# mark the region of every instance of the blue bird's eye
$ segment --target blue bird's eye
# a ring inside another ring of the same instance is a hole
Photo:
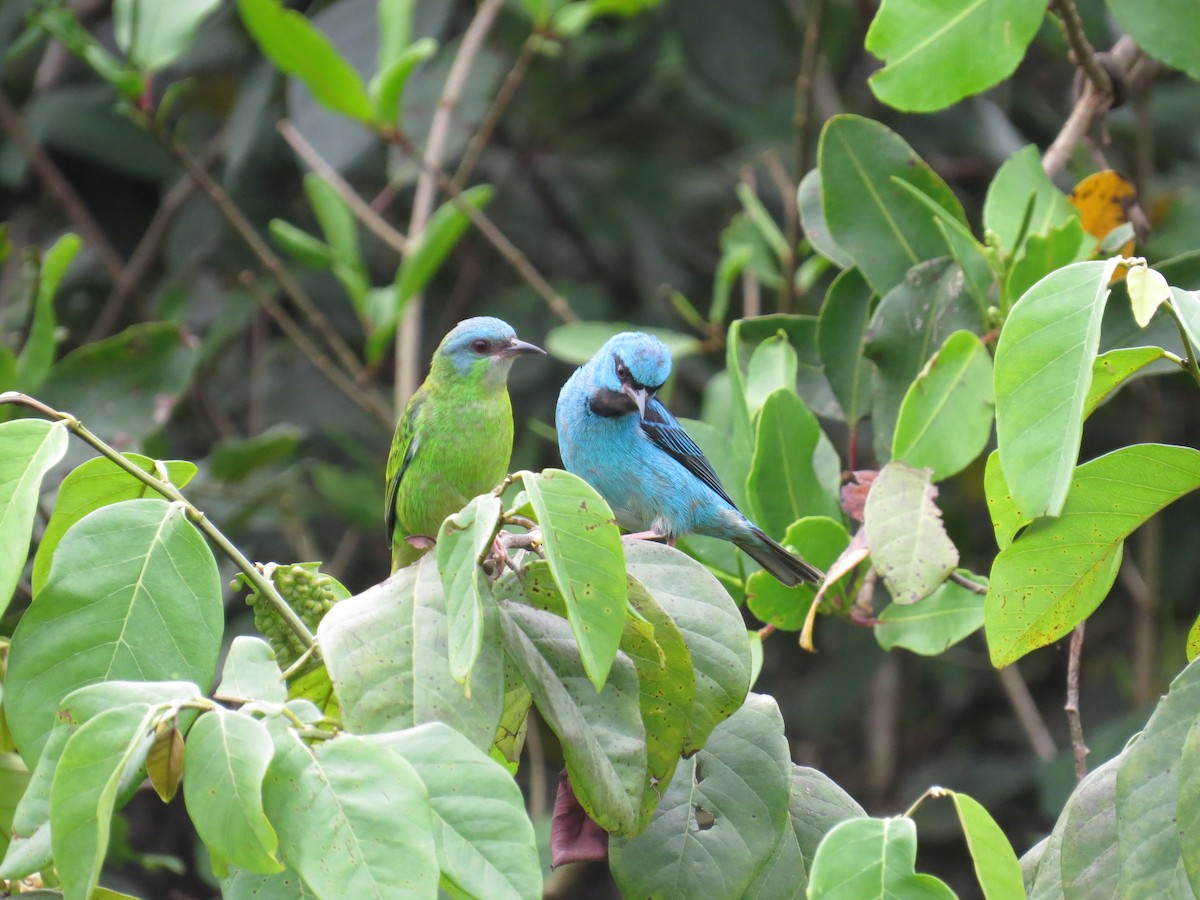
[[[487,352],[489,348],[489,344],[487,340],[483,339],[475,339],[470,346],[473,351],[479,354],[483,354]]]
[[[623,382],[627,380],[629,376],[629,371],[625,365],[619,363],[616,368],[616,373],[619,380]]]

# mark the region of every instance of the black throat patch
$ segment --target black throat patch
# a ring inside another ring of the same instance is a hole
[[[623,392],[606,389],[599,389],[589,397],[589,407],[591,412],[602,417],[609,418],[621,416],[636,411],[637,407],[633,399]]]

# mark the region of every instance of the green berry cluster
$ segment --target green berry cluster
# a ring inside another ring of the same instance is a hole
[[[318,571],[320,563],[304,563],[291,565],[265,566],[262,573],[270,579],[284,599],[314,634],[318,624],[334,603],[346,596],[345,590],[332,576]],[[304,648],[300,640],[282,619],[268,601],[252,587],[246,601],[254,611],[255,627],[269,640],[281,669],[287,669],[302,655]]]

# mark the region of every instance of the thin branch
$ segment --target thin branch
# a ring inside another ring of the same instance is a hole
[[[324,375],[344,394],[366,412],[390,429],[394,424],[391,411],[387,404],[372,391],[356,383],[325,354],[311,339],[304,330],[262,287],[252,273],[245,271],[239,276],[239,280],[263,309],[270,315],[288,338],[292,340],[318,371]]]
[[[17,404],[32,409],[49,418],[65,423],[67,428],[120,468],[170,501],[180,504],[188,516],[205,535],[235,563],[258,592],[272,605],[283,620],[308,649],[314,644],[313,635],[272,584],[210,520],[173,485],[142,469],[90,431],[74,416],[54,409],[32,397],[13,391],[0,393],[0,404]]]
[[[1111,95],[1113,91],[1112,79],[1098,61],[1096,53],[1087,38],[1079,12],[1073,0],[1051,0],[1051,8],[1059,14],[1067,40],[1070,45],[1075,64],[1083,71],[1097,93],[1101,95]]]
[[[1109,87],[1107,91],[1100,91],[1090,77],[1085,80],[1083,88],[1067,120],[1043,157],[1043,169],[1051,178],[1061,172],[1079,144],[1095,122],[1102,118],[1113,103],[1112,81],[1105,71]],[[1136,91],[1154,75],[1155,67],[1146,65],[1140,65],[1141,51],[1130,37],[1124,35],[1113,47],[1108,56],[1114,66],[1128,73],[1129,91]]]
[[[483,236],[542,298],[553,313],[564,322],[579,322],[579,317],[529,261],[525,255],[514,245],[485,214],[463,198],[462,193],[455,188],[450,179],[440,167],[433,167],[422,161],[422,170],[432,173],[439,187],[449,195],[451,202],[466,215]],[[406,135],[399,131],[393,131],[388,134],[389,139],[415,160],[421,159]]]
[[[190,176],[184,175],[165,194],[122,274],[117,279],[101,310],[88,334],[87,341],[92,342],[107,335],[122,315],[128,300],[149,270],[167,237],[170,224],[198,189],[196,182]],[[208,144],[197,162],[206,168],[217,157],[220,141],[215,139]]]
[[[439,172],[454,114],[474,61],[503,4],[503,0],[483,0],[464,34],[432,119],[424,154],[419,156],[407,140],[401,146],[413,159],[421,160],[421,172],[416,186],[408,230],[409,239],[414,240],[421,234],[433,210],[435,195],[435,173]],[[401,411],[418,386],[423,298],[418,295],[409,300],[399,326],[396,344],[395,409]]]
[[[17,148],[27,160],[44,185],[91,248],[114,282],[121,280],[125,265],[100,226],[76,191],[47,153],[37,143],[27,129],[19,113],[4,93],[0,91],[0,127],[9,134]]]
[[[1047,725],[1036,705],[1025,682],[1016,666],[1011,665],[997,671],[998,677],[1021,726],[1025,733],[1036,756],[1043,761],[1050,761],[1057,753],[1057,748]]]
[[[743,292],[743,315],[747,318],[753,318],[761,314],[761,292],[759,280],[751,268],[747,266],[742,269],[741,277]],[[757,187],[752,166],[744,165],[741,171],[741,183],[753,194],[757,195]]]
[[[805,29],[800,68],[796,81],[795,104],[793,127],[797,137],[796,174],[797,179],[803,177],[811,164],[815,119],[813,112],[816,70],[819,60],[819,41],[825,0],[812,0],[809,10],[809,17]]]
[[[356,355],[281,260],[273,251],[225,190],[190,153],[188,149],[151,116],[142,114],[140,118],[143,125],[160,140],[207,196],[302,313],[310,325],[320,334],[338,362],[355,381],[364,380],[365,373]]]
[[[1085,743],[1079,709],[1079,678],[1080,660],[1084,635],[1085,623],[1081,621],[1072,632],[1068,660],[1067,697],[1064,709],[1067,715],[1072,744],[1077,780],[1081,780],[1087,775],[1087,758],[1089,751]]]
[[[783,289],[779,299],[778,312],[789,313],[795,301],[795,274],[797,265],[796,250],[799,239],[799,220],[797,202],[797,185],[792,181],[777,154],[773,151],[768,151],[762,155],[763,162],[784,206],[784,233],[786,244],[786,250],[782,265]]]
[[[454,185],[461,190],[472,172],[479,158],[492,136],[500,120],[507,109],[519,86],[523,81],[536,54],[541,36],[535,31],[524,42],[514,64],[507,74],[478,129],[473,136],[452,179]]]
[[[315,149],[292,124],[289,120],[283,119],[277,125],[278,131],[293,150],[313,171],[329,183],[363,224],[383,242],[402,256],[407,250],[408,242],[406,237],[380,216]]]
[[[956,571],[952,571],[948,578],[948,580],[981,596],[986,596],[988,590],[986,586],[973,581],[965,576]]]

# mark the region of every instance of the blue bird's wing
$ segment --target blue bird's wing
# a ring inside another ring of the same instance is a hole
[[[646,407],[646,412],[641,424],[642,429],[655,445],[677,461],[694,476],[710,488],[732,507],[737,508],[726,492],[717,474],[707,459],[691,437],[659,400],[651,399]]]

